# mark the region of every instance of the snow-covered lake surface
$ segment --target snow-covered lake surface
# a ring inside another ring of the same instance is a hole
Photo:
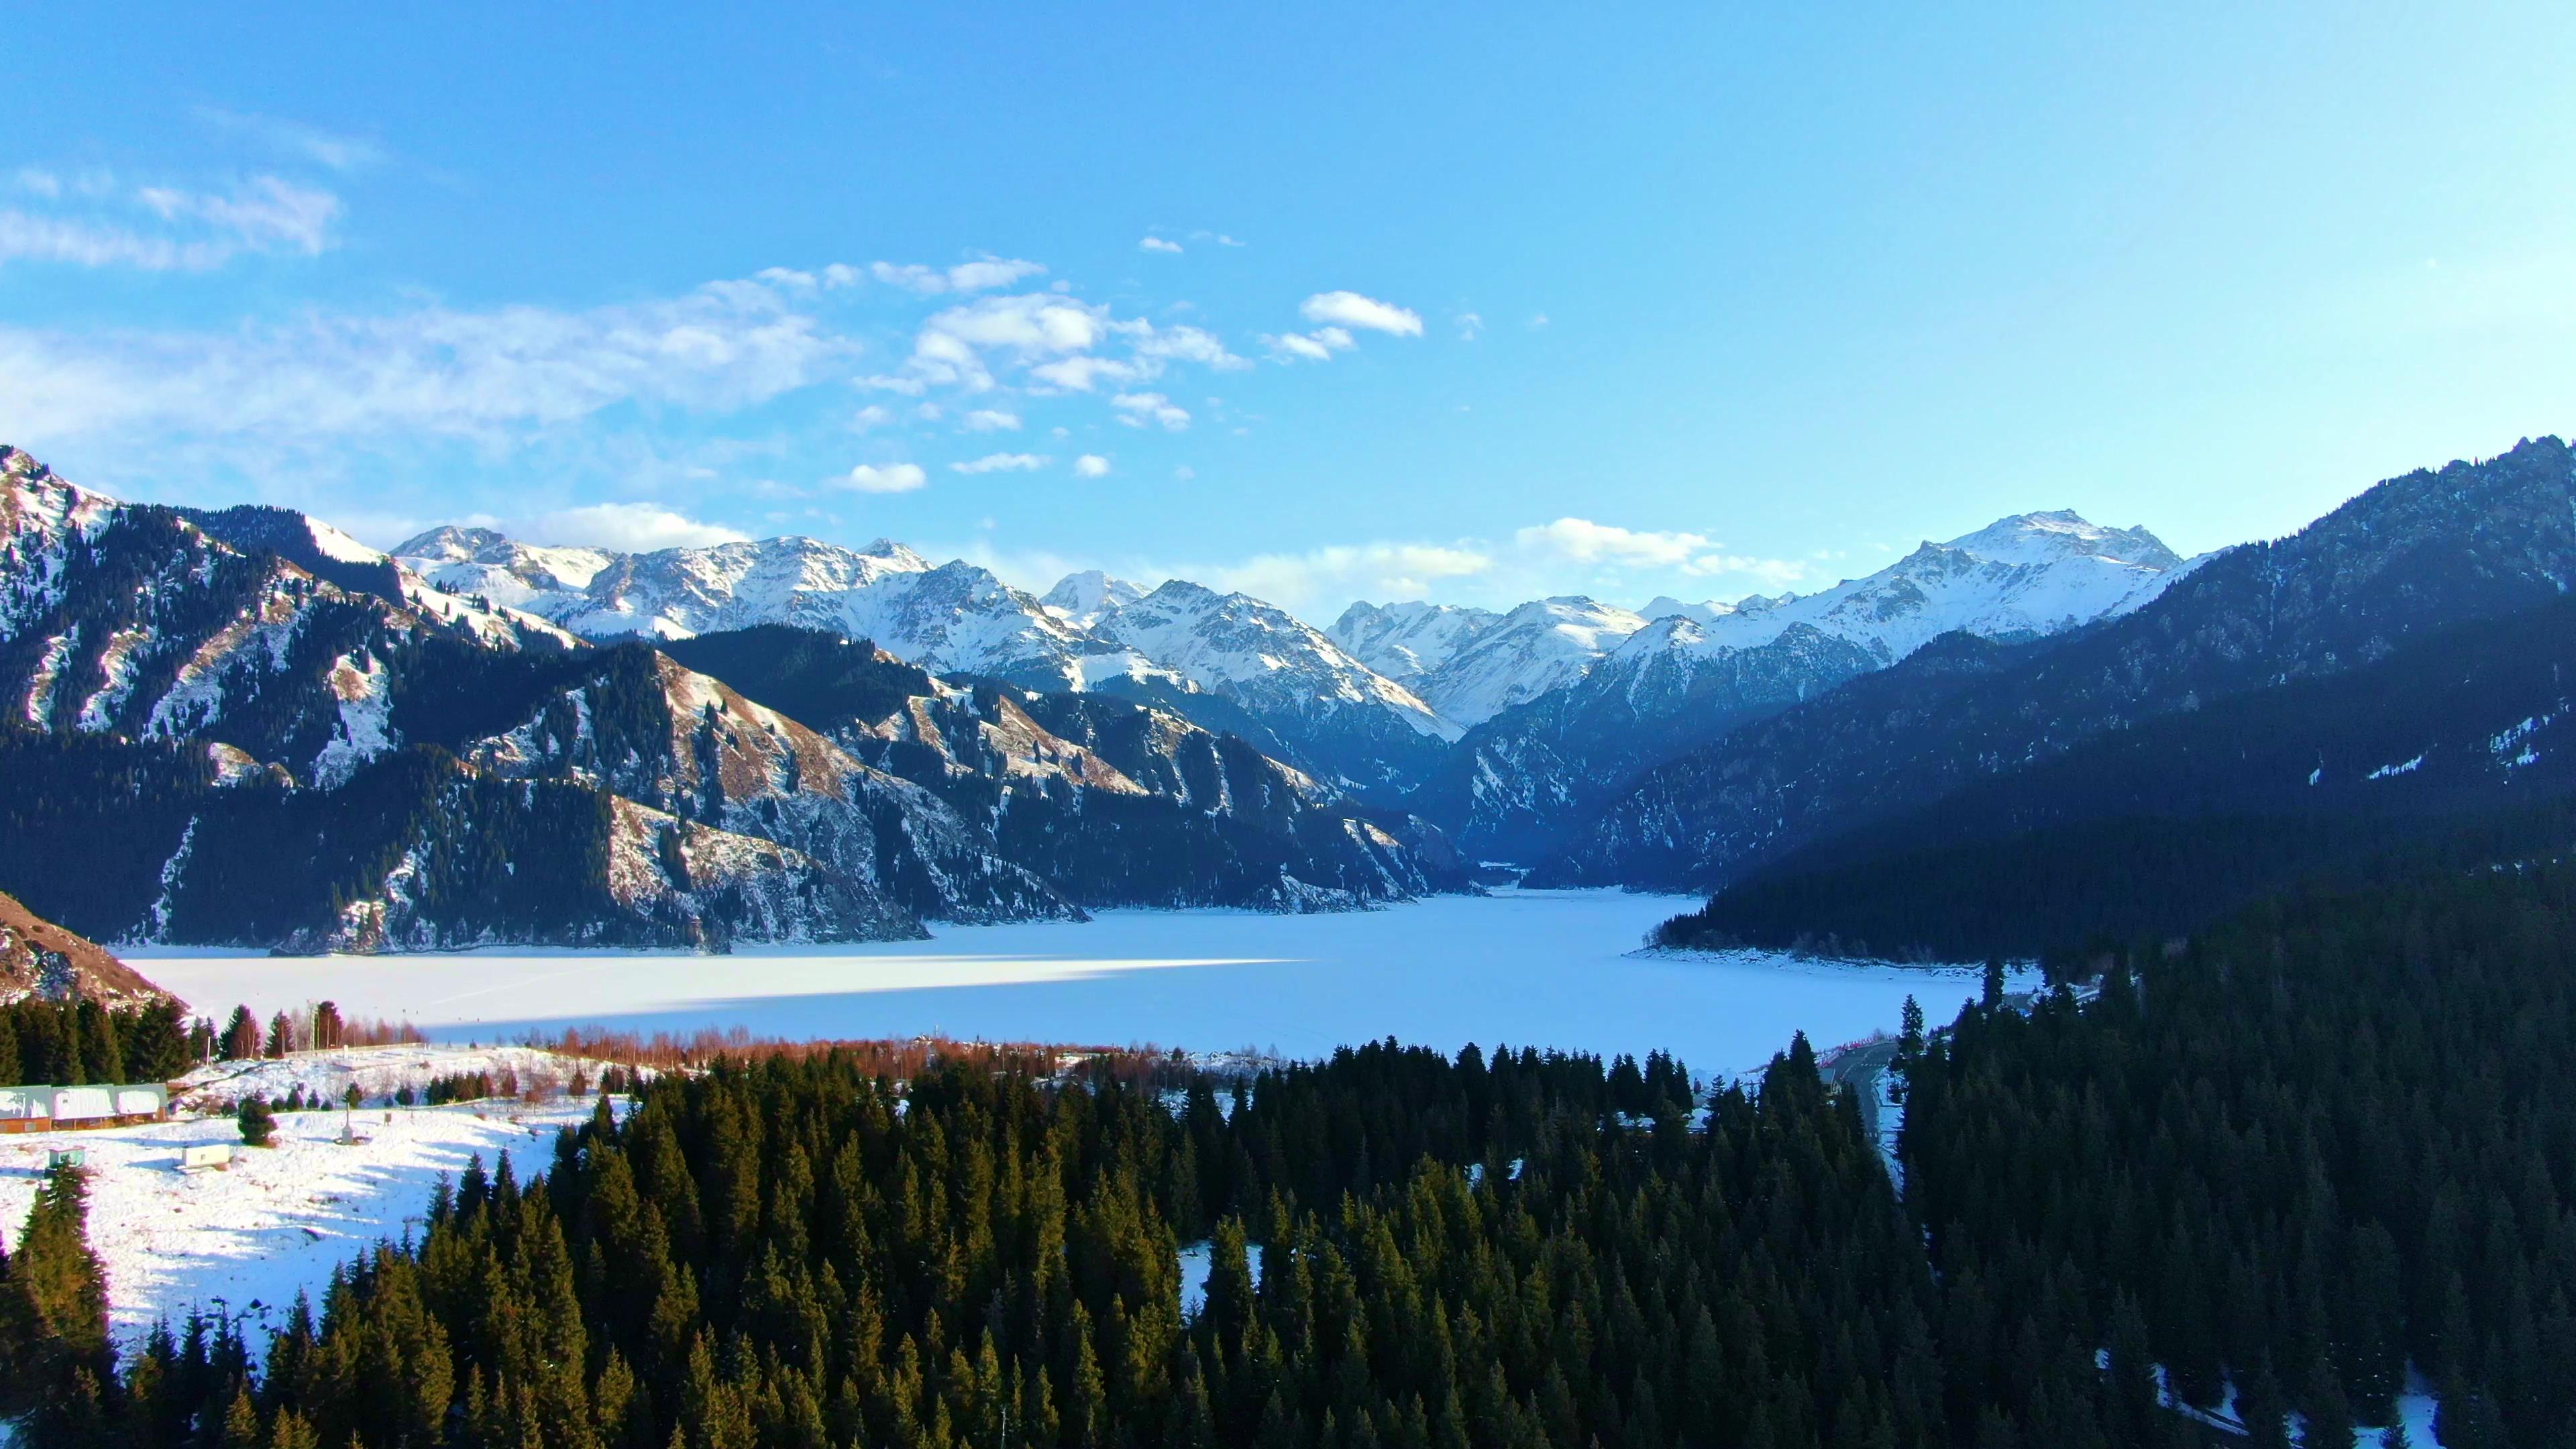
[[[576,1024],[687,1034],[705,1026],[792,1038],[948,1037],[1219,1050],[1250,1047],[1302,1058],[1385,1036],[1453,1051],[1469,1041],[1617,1053],[1667,1049],[1703,1075],[1757,1068],[1802,1029],[1820,1048],[1895,1028],[1904,996],[1916,994],[1932,1021],[1947,1021],[1978,988],[1973,972],[1810,960],[1756,952],[1685,958],[1637,953],[1646,931],[1692,901],[1606,891],[1508,892],[1486,897],[1443,897],[1367,912],[1296,917],[1236,912],[1106,912],[1091,922],[939,928],[933,941],[826,947],[746,947],[731,955],[507,950],[420,956],[295,958],[129,951],[129,961],[218,1021],[240,1002],[262,1016],[328,998],[346,1015],[410,1021],[436,1040],[492,1042]]]

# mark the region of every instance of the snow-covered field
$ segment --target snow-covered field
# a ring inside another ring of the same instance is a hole
[[[424,1213],[437,1176],[459,1174],[474,1153],[490,1166],[505,1149],[529,1171],[550,1165],[554,1131],[589,1115],[592,1102],[557,1099],[539,1106],[507,1101],[355,1113],[356,1146],[338,1146],[344,1115],[338,1110],[280,1113],[271,1149],[243,1148],[231,1117],[207,1117],[132,1128],[0,1136],[0,1237],[15,1244],[52,1149],[84,1147],[90,1171],[89,1237],[108,1274],[113,1327],[129,1341],[162,1317],[180,1318],[194,1306],[241,1315],[257,1304],[281,1311],[299,1289],[317,1296],[332,1270],[377,1240],[404,1234],[407,1219]],[[178,1171],[182,1148],[207,1143],[235,1143],[236,1162],[224,1170]],[[481,1070],[460,1051],[435,1065],[440,1072]]]
[[[1108,912],[1091,922],[938,928],[934,940],[832,947],[747,947],[730,956],[501,950],[449,955],[286,959],[138,951],[128,956],[145,973],[219,1020],[239,1001],[261,1015],[331,998],[345,1015],[410,1021],[436,1040],[496,1042],[573,1024],[686,1034],[708,1026],[782,1037],[888,1038],[932,1033],[961,1038],[1220,1049],[1251,1046],[1301,1058],[1384,1036],[1436,1046],[1526,1044],[1609,1053],[1667,1049],[1704,1074],[1757,1067],[1802,1029],[1821,1047],[1894,1028],[1904,996],[1917,994],[1933,1022],[1946,1022],[1978,988],[1972,972],[1824,962],[1753,952],[1682,958],[1636,952],[1645,931],[1691,902],[1611,891],[1513,892],[1486,897],[1442,897],[1371,912],[1302,916],[1228,912]]]

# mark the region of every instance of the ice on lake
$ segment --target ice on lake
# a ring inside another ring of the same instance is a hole
[[[836,946],[745,946],[729,956],[498,949],[458,954],[292,958],[137,950],[127,956],[154,979],[218,1020],[242,1002],[260,1015],[328,998],[346,1015],[411,1021],[434,1039],[491,1041],[578,1024],[686,1034],[705,1026],[792,1038],[947,1037],[1220,1050],[1251,1047],[1303,1058],[1385,1036],[1453,1051],[1469,1041],[1614,1053],[1666,1049],[1703,1074],[1756,1068],[1802,1029],[1820,1048],[1895,1028],[1904,996],[1917,994],[1931,1019],[1945,1022],[1978,988],[1973,972],[1810,960],[1754,951],[1685,959],[1637,951],[1647,930],[1693,901],[1608,891],[1503,891],[1488,897],[1440,897],[1366,912],[1297,916],[1236,912],[1106,911],[1090,922],[936,928],[932,941]]]

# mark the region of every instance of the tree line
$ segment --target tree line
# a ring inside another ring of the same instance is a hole
[[[2346,1449],[2356,1424],[2385,1423],[2411,1371],[2435,1387],[2451,1449],[2544,1449],[2576,1435],[2576,981],[2576,866],[2443,874],[2404,889],[2278,899],[2188,941],[2105,953],[2089,1000],[2062,983],[2023,1009],[1990,989],[1945,1030],[1904,1037],[1900,1197],[1845,1090],[1829,1086],[1802,1038],[1752,1082],[1705,1091],[1679,1062],[1373,1044],[1235,1081],[1160,1082],[998,1058],[933,1063],[901,1083],[837,1049],[666,1073],[557,1138],[547,1162],[477,1164],[433,1196],[421,1232],[377,1247],[266,1325],[198,1318],[162,1329],[120,1360],[108,1351],[70,1180],[49,1188],[0,1281],[15,1359],[2,1365],[30,1444],[543,1445],[638,1449],[832,1444],[1453,1449],[1469,1446],[2080,1449],[2290,1443]],[[1185,1310],[1183,1244],[1204,1292]],[[2243,1437],[2177,1410],[2241,1419]]]

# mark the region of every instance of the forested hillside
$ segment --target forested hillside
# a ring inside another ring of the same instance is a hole
[[[2441,630],[2349,671],[2232,696],[2093,739],[2053,758],[1981,779],[1930,806],[1827,839],[1793,853],[1665,926],[1658,939],[1675,946],[1746,944],[1959,960],[1999,951],[2025,957],[2108,939],[2185,933],[2270,890],[2317,873],[2386,879],[2441,861],[2461,866],[2554,851],[2576,837],[2576,599],[2560,598],[2533,610]]]
[[[2044,644],[2001,648],[1951,636],[1901,664],[1749,725],[1646,774],[1532,876],[1534,883],[1721,888],[1800,848],[1925,807],[1984,778],[2054,757],[2096,737],[2298,679],[2336,675],[2464,622],[2528,612],[2558,598],[2576,581],[2576,455],[2558,438],[2536,438],[2492,458],[2421,471],[2378,484],[2288,539],[2233,548],[2194,569],[2136,612]]]
[[[2443,1444],[2463,1449],[2576,1443],[2576,976],[2576,866],[2462,873],[2407,888],[2305,897],[2255,908],[2180,950],[2113,964],[2099,999],[2081,1006],[2061,990],[2028,1014],[1972,1009],[1912,1067],[1903,1151],[1912,1206],[1932,1233],[1934,1260],[1952,1293],[1942,1337],[1954,1406],[2022,1381],[2031,1361],[2012,1324],[2033,1297],[2076,1295],[2108,1326],[2110,1347],[2145,1344],[2187,1399],[2214,1406],[2231,1380],[2249,1403],[2376,1423],[2410,1363],[2444,1394]]]
[[[19,1395],[35,1443],[741,1445],[1001,1443],[1064,1445],[2072,1446],[2094,1449],[2244,1442],[2160,1404],[2158,1366],[2181,1402],[2249,1416],[2253,1444],[2280,1446],[2294,1409],[2315,1446],[2386,1416],[2410,1366],[2438,1389],[2452,1449],[2548,1449],[2575,1431],[2576,1119],[2576,866],[2476,873],[2256,907],[2182,947],[2108,957],[2095,1000],[2059,987],[2022,1012],[1994,992],[1933,1040],[1906,1039],[1900,1199],[1845,1093],[1827,1086],[1803,1040],[1696,1120],[1679,1063],[1369,1046],[1234,1086],[1201,1078],[1168,1097],[1113,1077],[948,1064],[898,1086],[833,1053],[666,1077],[622,1120],[603,1110],[539,1164],[496,1163],[437,1195],[421,1238],[377,1249],[280,1321],[256,1372],[230,1327],[198,1321],[113,1365],[83,1303],[77,1236],[33,1224],[0,1284]],[[1208,1237],[1204,1305],[1185,1310],[1176,1247]],[[76,1179],[39,1205],[59,1218]]]

